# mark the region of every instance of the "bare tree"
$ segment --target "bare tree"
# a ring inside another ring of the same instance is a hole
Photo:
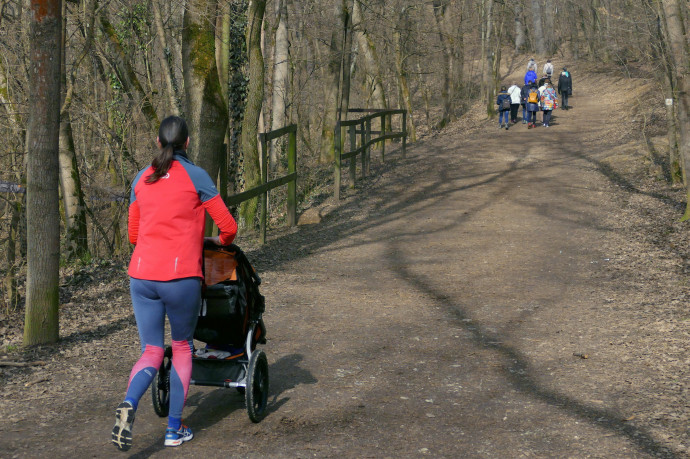
[[[183,71],[186,101],[185,114],[189,125],[191,142],[190,155],[193,161],[208,172],[214,181],[218,176],[221,161],[220,156],[224,154],[222,147],[226,132],[228,119],[227,107],[223,98],[216,62],[215,47],[215,20],[217,9],[217,0],[194,0],[188,2],[184,12],[182,49],[183,59]]]
[[[513,11],[514,11],[515,39],[515,52],[519,52],[523,50],[526,44],[526,36],[523,12],[524,7],[521,0],[514,2]]]
[[[60,111],[61,15],[62,0],[34,0],[31,4],[32,15],[30,40],[31,48],[30,101],[28,130],[27,209],[28,240],[25,324],[23,341],[25,345],[55,342],[59,336],[58,308],[59,304],[58,284],[60,251],[59,234],[58,162]]]
[[[288,15],[287,0],[275,0],[275,13],[277,20],[277,24],[275,36],[272,101],[271,120],[271,130],[279,129],[285,125],[287,116],[286,109],[288,93],[289,77],[289,50],[288,29],[287,25]],[[269,163],[272,169],[277,168],[278,162],[278,146],[277,141],[273,141],[270,146],[270,156]]]
[[[687,174],[690,169],[690,59],[689,46],[686,36],[688,26],[683,15],[683,4],[687,7],[687,2],[676,0],[662,0],[663,11],[665,17],[667,37],[677,85],[674,89],[674,97],[673,101],[676,105],[676,111],[679,123],[678,128],[680,142],[679,150],[684,163],[684,169]],[[686,209],[682,221],[690,219],[690,181],[686,179]]]
[[[249,82],[244,120],[242,126],[242,148],[244,155],[244,177],[247,188],[257,186],[261,180],[258,142],[259,120],[262,109],[264,94],[264,61],[261,46],[261,33],[266,4],[266,0],[250,0],[248,7],[247,17],[248,21],[246,35],[246,42],[249,65],[248,78]],[[241,204],[241,219],[247,227],[253,226],[258,207],[257,198]]]
[[[545,40],[542,22],[542,9],[541,5],[540,0],[531,0],[531,7],[533,23],[533,32],[535,43],[536,53],[539,55],[544,55],[546,52],[546,42]]]

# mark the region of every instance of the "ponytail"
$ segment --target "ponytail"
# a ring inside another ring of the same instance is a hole
[[[186,123],[182,118],[175,116],[170,116],[163,120],[159,129],[158,138],[161,148],[159,153],[153,160],[151,165],[154,171],[145,181],[148,184],[154,183],[167,174],[172,164],[176,150],[184,150],[188,137],[188,129]]]
[[[148,184],[154,183],[162,177],[166,175],[172,163],[174,150],[172,145],[168,144],[160,150],[159,154],[154,158],[151,165],[154,171],[144,182]]]

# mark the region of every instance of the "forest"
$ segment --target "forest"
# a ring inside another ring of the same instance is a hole
[[[659,89],[648,102],[665,106],[666,116],[662,123],[669,140],[665,156],[673,183],[687,187],[686,173],[690,162],[690,11],[685,0],[189,0],[0,0],[0,123],[5,134],[0,147],[0,267],[4,312],[26,309],[25,345],[57,340],[58,267],[100,258],[127,257],[132,251],[127,239],[127,212],[131,179],[151,161],[159,122],[171,113],[185,117],[190,127],[190,157],[211,174],[224,198],[260,184],[261,168],[258,135],[294,123],[298,131],[298,206],[314,198],[332,176],[336,122],[356,116],[349,108],[407,109],[408,142],[445,128],[478,102],[485,105],[487,118],[494,117],[495,99],[505,67],[522,66],[533,56],[542,65],[548,59],[572,69],[585,62],[601,71],[651,79]],[[243,232],[250,234],[257,224],[257,203],[251,200],[232,210]],[[269,176],[286,170],[285,145],[275,142],[267,152]],[[285,225],[285,196],[271,195],[271,225]]]

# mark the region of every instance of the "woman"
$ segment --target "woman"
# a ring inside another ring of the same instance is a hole
[[[164,445],[177,446],[193,438],[193,432],[180,421],[190,381],[192,366],[193,335],[199,311],[202,273],[201,267],[205,225],[205,211],[209,214],[220,229],[220,235],[209,239],[219,245],[227,245],[233,241],[237,231],[237,226],[209,175],[190,161],[186,154],[189,141],[187,125],[182,118],[171,116],[162,121],[156,141],[159,151],[150,166],[139,172],[132,184],[128,222],[129,239],[135,246],[128,270],[132,303],[141,342],[142,354],[131,371],[125,399],[116,409],[116,422],[112,432],[112,442],[123,452],[132,446],[132,428],[138,403],[153,380],[164,358],[164,323],[167,314],[170,325],[173,352],[170,376],[170,408]]]
[[[552,111],[558,107],[557,98],[556,92],[550,82],[547,82],[543,91],[541,95],[540,105],[543,112],[543,127],[549,127],[552,115]]]
[[[537,113],[539,110],[539,91],[537,86],[536,81],[533,81],[530,86],[527,93],[526,103],[526,107],[528,116],[528,129],[533,129],[531,128],[536,127]]]
[[[507,92],[506,86],[502,86],[500,91],[497,97],[497,101],[499,116],[499,129],[502,129],[504,126],[503,121],[505,118],[505,129],[508,130],[509,128],[509,118],[511,102],[511,96]]]
[[[521,104],[521,88],[516,84],[518,83],[513,83],[508,89],[507,91],[511,98],[511,104],[510,115],[512,123],[517,123],[517,118],[518,110]]]

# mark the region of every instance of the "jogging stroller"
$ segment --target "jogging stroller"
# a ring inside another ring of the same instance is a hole
[[[266,344],[266,332],[262,317],[265,307],[264,297],[258,292],[261,280],[240,248],[235,245],[219,246],[207,243],[204,247],[204,270],[205,282],[202,288],[202,304],[193,339],[206,343],[206,347],[193,352],[191,385],[234,388],[245,397],[247,413],[252,422],[259,422],[264,417],[267,404],[269,383],[267,358],[264,352],[256,349],[257,344]],[[167,416],[169,411],[170,377],[172,362],[172,347],[166,346],[162,365],[152,386],[152,395],[154,410],[161,417]]]

